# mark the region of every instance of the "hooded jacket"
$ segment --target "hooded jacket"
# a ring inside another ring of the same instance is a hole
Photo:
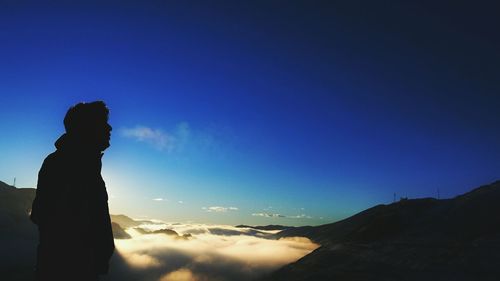
[[[88,280],[92,276],[107,273],[109,261],[114,251],[113,237],[107,201],[108,197],[105,185],[101,175],[101,158],[103,154],[85,146],[65,133],[56,141],[55,145],[57,150],[45,159],[38,175],[38,181],[36,195],[32,208],[31,219],[39,228],[39,241],[37,257],[37,272],[38,280],[56,280],[55,276],[69,277],[65,274],[77,274]],[[72,277],[65,280],[76,279]]]

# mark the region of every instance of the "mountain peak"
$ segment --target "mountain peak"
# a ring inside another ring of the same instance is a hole
[[[12,190],[10,189],[14,189],[17,188],[13,186],[6,183],[2,181],[0,181],[0,190],[5,190],[7,189]]]

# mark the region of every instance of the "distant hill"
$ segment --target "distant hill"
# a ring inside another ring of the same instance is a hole
[[[15,189],[15,187],[1,181],[0,182],[0,191],[7,189]]]
[[[35,251],[38,240],[38,234],[36,226],[29,220],[29,213],[31,209],[31,204],[35,196],[36,190],[32,188],[16,188],[0,181],[0,280],[34,280],[33,268],[36,255]]]
[[[134,229],[136,230],[142,234],[164,234],[172,237],[176,239],[185,240],[192,238],[192,235],[190,234],[186,234],[180,235],[175,231],[171,229],[162,229],[151,231],[143,229],[143,228],[138,227]]]
[[[132,237],[127,233],[126,233],[122,227],[117,223],[116,222],[112,222],[112,227],[113,237],[116,239],[129,239]]]
[[[293,228],[295,228],[291,226],[275,225],[257,226],[241,225],[237,225],[236,228],[248,228],[260,230],[265,230],[269,231],[276,230],[283,230]]]
[[[141,225],[142,224],[160,224],[160,223],[148,220],[136,220],[122,214],[116,215],[111,214],[110,217],[112,222],[114,222],[118,224],[123,228],[136,227]]]
[[[270,275],[265,280],[285,280],[289,281],[308,280],[424,280],[498,280],[500,273],[500,180],[489,185],[482,186],[470,192],[452,199],[440,200],[430,198],[409,200],[404,200],[388,205],[378,205],[339,222],[313,227],[300,227],[284,230],[277,234],[277,238],[296,236],[305,236],[323,246],[297,261],[284,267]]]
[[[31,211],[31,206],[36,194],[36,189],[32,188],[17,188],[0,181],[0,238],[6,236],[18,238],[27,238],[31,240],[37,240],[37,232],[36,225],[31,222],[29,215]],[[124,215],[111,215],[113,223],[112,226],[114,237],[118,239],[126,239],[131,237],[122,229],[130,227],[137,226],[145,222],[143,221],[136,221]]]
[[[132,219],[125,215],[121,214],[119,215],[110,215],[111,217],[114,239],[127,239],[131,238],[129,234],[125,232],[125,228],[133,228],[141,234],[165,234],[173,237],[177,239],[187,240],[187,239],[191,238],[191,234],[179,235],[176,231],[169,229],[162,229],[151,231],[147,230],[138,226],[142,224],[152,224],[156,223],[151,221],[145,220],[140,221]]]
[[[134,220],[129,217],[125,215],[119,214],[121,215],[110,215],[111,221],[118,224],[123,228],[135,227],[140,225],[141,223],[141,222]]]
[[[0,229],[6,228],[10,230],[8,232],[2,231],[0,235],[24,235],[33,236],[36,229],[29,219],[29,214],[31,210],[31,205],[36,193],[36,190],[32,188],[16,188],[0,181]]]

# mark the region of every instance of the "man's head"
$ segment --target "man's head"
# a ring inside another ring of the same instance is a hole
[[[75,138],[80,142],[102,151],[109,147],[110,135],[112,128],[108,123],[108,119],[109,111],[104,102],[100,101],[94,101],[96,102],[84,103],[79,103],[71,107],[66,114],[64,120],[64,124],[67,134]]]

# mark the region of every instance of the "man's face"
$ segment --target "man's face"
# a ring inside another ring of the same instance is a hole
[[[110,146],[109,140],[110,142],[111,138],[111,131],[114,129],[109,124],[106,120],[106,122],[103,129],[103,133],[102,150],[100,151],[103,151]]]
[[[110,146],[110,139],[112,128],[110,124],[107,121],[101,122],[96,126],[96,135],[95,133],[97,145],[100,151],[103,151]]]

